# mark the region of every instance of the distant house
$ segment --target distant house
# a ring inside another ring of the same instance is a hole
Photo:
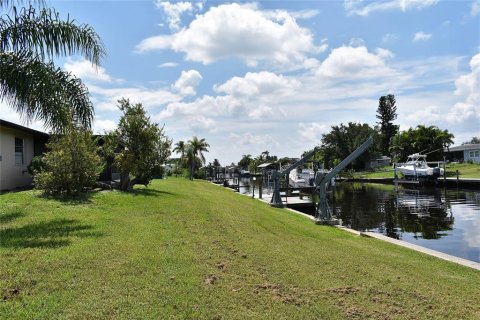
[[[381,156],[380,158],[369,160],[371,161],[366,162],[366,169],[369,170],[382,167],[389,166],[391,161],[391,158],[386,156]]]
[[[448,148],[450,149],[445,149],[445,153],[447,160],[452,161],[464,162],[468,161],[472,161],[475,163],[480,163],[480,144],[465,144],[458,146]]]
[[[27,173],[27,168],[33,157],[44,153],[46,149],[45,144],[49,138],[49,134],[35,130],[13,123],[0,119],[0,191],[16,189],[29,186],[32,182],[32,177]]]

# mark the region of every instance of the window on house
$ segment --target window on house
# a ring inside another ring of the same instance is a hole
[[[475,157],[480,157],[480,151],[475,151]]]
[[[15,138],[15,163],[16,165],[20,165],[24,164],[24,152],[23,143],[24,143],[23,139],[19,138]]]
[[[475,152],[473,151],[469,151],[469,158],[471,158],[475,157]]]

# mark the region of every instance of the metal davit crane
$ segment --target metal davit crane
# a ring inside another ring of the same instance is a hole
[[[319,199],[316,208],[316,213],[315,217],[318,222],[327,221],[327,222],[332,220],[330,209],[328,205],[326,189],[327,189],[327,185],[331,180],[334,177],[342,170],[353,161],[367,150],[373,143],[373,138],[371,135],[365,142],[348,156],[339,164],[332,170],[326,174],[320,172],[316,174],[315,179],[315,192],[319,195]]]
[[[327,199],[327,186],[331,180],[335,176],[348,165],[366,151],[373,143],[373,137],[370,136],[366,141],[342,161],[332,170],[328,173],[317,172],[315,179],[315,192],[319,197],[315,212],[315,217],[318,224],[323,222],[328,223],[333,221]],[[274,183],[274,188],[271,203],[272,206],[282,208],[284,207],[280,193],[280,178],[299,166],[307,162],[319,149],[317,148],[310,152],[298,161],[280,172],[276,168],[272,175]]]
[[[272,200],[272,206],[282,208],[284,207],[280,194],[280,178],[284,175],[288,175],[292,170],[305,163],[319,150],[317,147],[310,152],[301,159],[280,172],[276,168],[274,172],[273,171],[272,177],[274,182],[274,186]]]

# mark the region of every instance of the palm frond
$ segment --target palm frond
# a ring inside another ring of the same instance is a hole
[[[27,121],[35,119],[42,120],[46,127],[58,132],[64,130],[70,126],[73,120],[76,124],[86,128],[90,128],[94,113],[93,107],[90,101],[87,87],[77,78],[55,67],[53,63],[45,63],[39,58],[32,58],[30,54],[20,55],[0,52],[0,99],[7,102],[14,109]]]
[[[41,8],[45,6],[45,0],[0,0],[0,8],[9,7],[13,9],[14,6],[15,8],[15,4],[24,5],[22,4],[27,4],[32,5],[30,4],[35,3],[37,4],[39,8]]]
[[[104,46],[100,38],[93,28],[85,24],[79,24],[74,20],[61,20],[58,13],[53,8],[41,8],[37,10],[31,5],[29,7],[20,9],[18,13],[15,9],[12,17],[5,15],[0,18],[0,52],[26,52],[25,48],[43,58],[48,57],[80,54],[86,59],[97,65],[105,54]]]

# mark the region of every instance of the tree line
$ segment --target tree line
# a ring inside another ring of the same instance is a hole
[[[357,148],[371,135],[374,139],[374,145],[352,163],[349,167],[356,170],[365,168],[367,162],[382,156],[388,156],[393,161],[398,162],[405,161],[410,154],[421,152],[428,153],[429,158],[443,161],[444,149],[449,147],[453,142],[454,135],[435,126],[420,125],[401,132],[398,125],[393,122],[397,119],[397,109],[396,100],[393,94],[379,97],[376,113],[377,122],[373,127],[366,123],[350,122],[332,126],[329,132],[323,134],[319,146],[319,151],[313,159],[324,164],[326,168],[333,168]],[[270,156],[270,152],[266,151],[254,158],[249,154],[244,156],[238,161],[238,165],[243,168],[252,168],[267,161],[267,154],[269,161],[277,161],[277,156]],[[279,162],[286,163],[291,159],[285,158]],[[303,156],[312,150],[306,150]]]

